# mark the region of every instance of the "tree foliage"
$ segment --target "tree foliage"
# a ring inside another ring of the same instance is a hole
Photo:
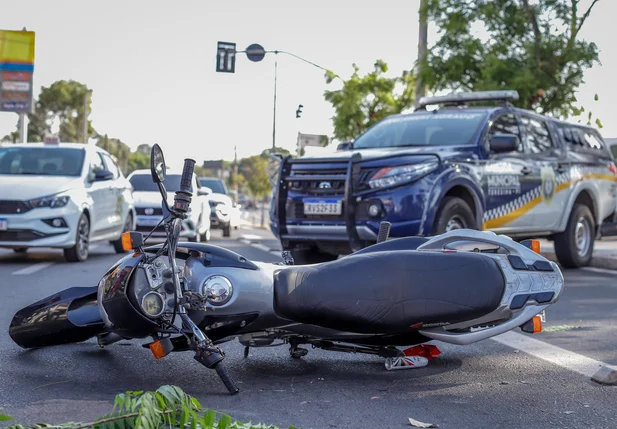
[[[421,69],[421,79],[432,90],[483,90],[516,89],[521,97],[514,105],[563,118],[579,115],[582,111],[574,94],[583,82],[584,72],[598,62],[598,48],[594,43],[581,40],[578,34],[598,0],[593,0],[588,8],[581,8],[580,0],[429,0],[428,17],[439,28],[439,38],[429,51]]]
[[[59,425],[53,425],[38,423],[32,426],[25,427],[19,424],[7,427],[10,429],[39,429],[46,428],[69,429],[157,429],[161,428],[222,429],[279,429],[272,425],[245,423],[233,419],[228,415],[204,409],[197,399],[187,394],[177,386],[163,386],[153,392],[128,392],[116,396],[113,412],[92,422],[70,422]],[[9,417],[0,414],[0,421],[10,421]]]
[[[377,60],[374,65],[374,70],[363,76],[359,75],[360,68],[353,63],[354,74],[343,84],[341,90],[325,91],[324,96],[326,101],[330,102],[335,110],[335,114],[333,118],[334,130],[334,138],[344,142],[355,138],[375,123],[390,115],[399,113],[413,105],[414,99],[414,78],[411,72],[405,70],[400,77],[385,77],[388,70],[387,64],[381,60]],[[335,76],[330,72],[326,72],[326,83],[331,83]]]
[[[244,177],[246,185],[254,197],[263,197],[271,190],[271,186],[268,180],[268,162],[267,157],[262,156],[263,154],[240,159],[238,169],[240,174]]]
[[[61,141],[72,142],[84,142],[83,129],[84,97],[86,91],[90,91],[85,84],[71,80],[60,80],[47,87],[43,87],[36,103],[34,114],[29,114],[28,135],[30,141],[42,141],[46,135],[52,132],[52,126],[57,119],[59,122],[59,137]],[[88,120],[88,137],[97,135],[89,119]],[[91,93],[87,99],[87,117],[91,112]]]
[[[116,160],[120,168],[125,175],[127,175],[136,170],[141,169],[146,169],[150,168],[150,156],[151,146],[146,144],[139,145],[135,152],[131,152],[130,147],[119,139],[114,138],[110,138],[106,135],[102,136],[98,136],[97,146],[98,146],[110,153]]]

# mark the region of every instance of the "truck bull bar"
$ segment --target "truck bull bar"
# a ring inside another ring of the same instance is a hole
[[[357,230],[356,219],[357,197],[374,191],[372,190],[358,191],[359,180],[361,173],[361,166],[362,158],[360,153],[356,152],[347,161],[336,158],[293,158],[289,155],[284,157],[273,154],[269,156],[281,164],[270,177],[270,182],[275,188],[275,205],[274,216],[277,222],[279,237],[282,241],[288,234],[286,209],[290,182],[317,181],[331,181],[344,180],[343,214],[346,233],[351,251],[355,252],[363,248],[362,241]],[[292,165],[297,164],[331,164],[334,163],[339,164],[346,163],[346,174],[329,174],[291,177]],[[372,161],[409,156],[435,157],[441,164],[441,157],[435,153],[413,154],[403,152],[370,159]]]

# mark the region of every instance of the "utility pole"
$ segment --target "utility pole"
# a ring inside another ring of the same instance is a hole
[[[279,53],[275,50],[275,63],[274,86],[274,92],[273,115],[273,134],[272,149],[272,153],[274,153],[276,149],[276,118],[277,96],[277,63],[278,59],[277,54]]]
[[[237,205],[238,199],[238,169],[237,150],[237,146],[234,146],[234,186],[235,192],[234,201]]]
[[[416,85],[416,107],[419,101],[425,94],[425,87],[419,75],[422,69],[422,63],[426,57],[428,37],[428,0],[421,0],[419,12],[419,34],[418,55],[417,62]]]
[[[27,121],[28,117],[25,112],[21,112],[17,115],[19,115],[19,142],[22,143],[27,143]]]

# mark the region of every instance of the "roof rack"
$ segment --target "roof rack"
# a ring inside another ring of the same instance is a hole
[[[519,100],[519,93],[515,90],[498,90],[494,91],[483,91],[469,92],[453,93],[448,95],[440,96],[422,97],[419,102],[415,110],[426,110],[426,106],[442,104],[447,105],[466,105],[473,102],[492,101],[501,101],[507,104],[510,100]]]

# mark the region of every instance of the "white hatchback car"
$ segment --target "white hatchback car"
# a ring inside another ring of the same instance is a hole
[[[107,152],[95,146],[76,143],[25,143],[0,145],[0,247],[11,248],[18,252],[25,252],[29,248],[40,247],[63,248],[65,259],[72,262],[85,261],[88,257],[90,243],[96,241],[111,241],[117,253],[122,253],[121,234],[133,229],[135,216],[130,184]]]
[[[141,232],[154,238],[164,238],[166,235],[163,227],[158,226],[163,217],[161,195],[157,186],[152,179],[151,170],[136,170],[127,177],[133,188],[137,216],[136,221],[136,231]],[[192,200],[187,219],[183,221],[180,237],[187,239],[193,242],[205,242],[210,240],[211,234],[210,207],[208,195],[212,193],[211,189],[201,186],[194,175],[191,184]],[[168,171],[165,178],[164,185],[168,194],[168,205],[173,206],[175,192],[180,189],[181,174]]]

